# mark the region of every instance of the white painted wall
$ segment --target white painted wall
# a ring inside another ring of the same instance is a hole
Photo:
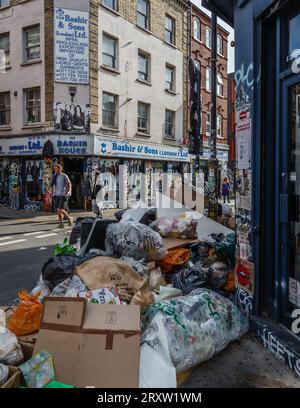
[[[100,7],[99,12],[99,124],[91,126],[94,133],[106,134],[101,128],[102,122],[102,92],[105,91],[119,96],[119,132],[115,135],[121,138],[127,137],[133,139],[168,144],[168,141],[163,139],[164,135],[165,109],[176,111],[176,124],[175,131],[176,140],[182,140],[183,134],[183,54],[178,50],[166,44],[159,39],[112,13]],[[119,39],[119,68],[120,74],[111,73],[101,68],[102,60],[102,35],[103,31]],[[137,111],[138,101],[151,104],[150,138],[137,136]],[[151,87],[137,82],[138,74],[138,52],[139,48],[151,55]],[[166,62],[176,67],[176,89],[177,95],[171,95],[165,92],[165,72]]]
[[[0,92],[11,91],[11,121],[12,131],[2,131],[0,126],[0,137],[6,134],[11,134],[30,133],[29,129],[21,129],[24,125],[24,110],[23,89],[40,86],[41,90],[41,121],[44,122],[45,118],[45,88],[44,65],[44,0],[32,0],[4,10],[0,11],[0,34],[10,32],[10,47],[11,69],[3,73],[0,72]],[[40,23],[40,28],[41,56],[42,62],[26,66],[21,66],[23,59],[23,28]],[[14,96],[15,90],[19,95]]]

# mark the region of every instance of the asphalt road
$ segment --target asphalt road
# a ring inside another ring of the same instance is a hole
[[[47,260],[52,256],[56,244],[63,241],[65,237],[69,237],[71,230],[65,222],[66,229],[62,230],[57,230],[58,223],[54,214],[53,216],[41,217],[33,219],[11,220],[0,220],[0,305],[10,305],[17,297],[18,290],[23,289],[32,290],[34,287],[41,273],[42,267]]]

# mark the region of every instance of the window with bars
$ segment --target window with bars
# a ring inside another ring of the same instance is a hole
[[[209,48],[211,48],[211,29],[210,27],[206,27],[206,46]]]
[[[149,30],[150,28],[150,4],[149,0],[137,0],[137,25],[141,27]]]
[[[211,133],[211,114],[212,113],[208,112],[206,114],[206,135],[208,135],[208,137]]]
[[[5,33],[0,35],[0,67],[10,66],[10,37],[9,33]]]
[[[165,20],[165,38],[166,42],[167,42],[174,45],[175,43],[175,19],[168,15],[166,15]]]
[[[166,67],[166,89],[170,91],[175,92],[175,72],[175,67],[171,66],[167,64]]]
[[[170,110],[166,109],[165,116],[165,136],[169,138],[175,138],[175,112]]]
[[[28,124],[40,123],[41,121],[41,100],[40,89],[39,87],[37,88],[33,88],[24,90],[25,96],[25,115],[26,113],[25,123]]]
[[[221,56],[225,55],[223,53],[223,39],[221,35],[217,35],[217,50],[218,54],[223,55]]]
[[[206,68],[206,89],[209,93],[211,90],[211,70],[210,68]]]
[[[224,84],[223,79],[221,74],[217,74],[217,95],[219,96],[223,96],[224,92]]]
[[[150,105],[142,102],[138,102],[138,119],[137,128],[139,133],[143,133],[148,134],[150,133]]]
[[[217,137],[219,138],[223,138],[223,132],[222,128],[223,124],[223,120],[222,115],[218,114],[217,117]]]
[[[104,92],[103,91],[102,110],[102,122],[103,126],[109,127],[112,128],[117,128],[117,97],[118,96]]]
[[[102,4],[116,11],[118,10],[118,0],[103,0],[103,3]]]
[[[102,65],[109,68],[116,69],[117,67],[117,47],[118,41],[114,38],[106,34],[103,34],[102,49]]]
[[[199,41],[201,40],[201,23],[199,18],[198,17],[194,17],[194,38]]]
[[[40,57],[40,26],[34,26],[36,27],[24,28],[25,48],[25,61],[30,61],[41,58]]]
[[[10,92],[6,92],[4,93],[0,93],[0,126],[10,125],[11,121],[11,116],[10,97]]]
[[[139,51],[138,56],[138,77],[140,80],[150,82],[150,56],[147,54],[141,51]]]

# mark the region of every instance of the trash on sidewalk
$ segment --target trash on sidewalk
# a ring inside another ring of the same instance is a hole
[[[21,347],[18,342],[18,340],[14,333],[8,330],[7,329],[5,333],[0,333],[0,363],[13,366],[22,361],[24,357],[23,354]]]
[[[45,282],[51,290],[58,285],[68,278],[73,276],[73,272],[76,265],[78,261],[78,257],[69,255],[62,256],[57,256],[48,260],[44,265],[42,269],[42,276]]]
[[[16,367],[12,366],[8,366],[8,376],[6,380],[2,385],[0,383],[0,388],[9,388],[16,389],[20,387],[20,380],[21,374],[20,370]]]
[[[87,304],[85,299],[64,300],[63,298],[46,298],[43,321],[34,350],[35,354],[43,350],[48,350],[52,355],[56,379],[58,381],[78,387],[127,388],[137,388],[139,380],[140,326],[140,307],[134,306]]]
[[[198,224],[197,220],[193,217],[193,213],[183,213],[176,216],[165,217],[159,218],[150,225],[153,230],[157,232],[164,238],[196,239],[197,237],[197,228]]]
[[[95,290],[91,290],[78,293],[78,297],[86,299],[88,303],[105,304],[115,304],[120,305],[121,303],[116,287],[112,286],[114,287],[106,288],[100,288]]]
[[[68,243],[68,238],[65,238],[63,242],[59,244],[56,245],[54,252],[54,257],[59,256],[72,255],[76,255],[75,251],[72,246]]]
[[[35,295],[31,296],[25,291],[20,291],[18,295],[19,295],[20,302],[10,319],[8,325],[9,330],[13,332],[16,336],[20,336],[29,334],[37,332],[39,330],[41,322],[43,310],[43,306],[37,299],[41,293],[37,292]]]
[[[7,380],[9,375],[9,367],[5,365],[0,363],[0,386],[4,384]]]
[[[20,369],[24,377],[26,384],[28,388],[43,388],[49,383],[54,380],[55,376],[52,355],[46,350],[41,350],[40,352],[34,355],[31,359],[19,366]]]

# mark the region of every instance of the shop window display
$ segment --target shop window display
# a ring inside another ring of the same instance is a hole
[[[42,197],[43,179],[43,174],[44,168],[42,160],[30,160],[26,162],[25,187],[25,204],[24,208],[34,210],[41,210],[43,205]]]

